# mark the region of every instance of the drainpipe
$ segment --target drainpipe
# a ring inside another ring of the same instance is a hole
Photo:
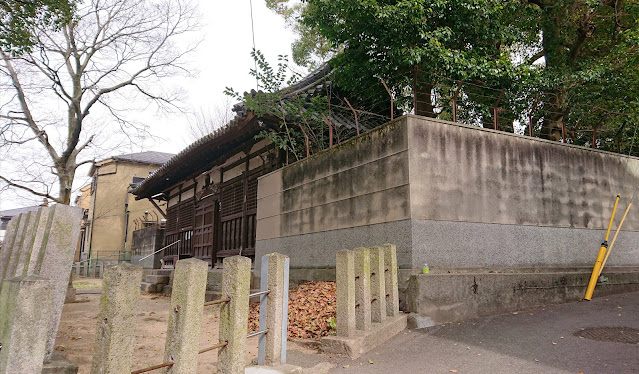
[[[93,177],[96,180],[92,180],[91,190],[92,189],[91,193],[93,198],[90,221],[90,226],[88,232],[88,243],[89,247],[88,256],[89,264],[92,257],[92,249],[93,233],[95,213],[96,204],[97,196],[97,192],[98,180],[97,182],[99,171],[99,167],[97,167]]]
[[[127,189],[125,200],[125,208],[124,206],[125,212],[125,218],[124,237],[123,244],[122,257],[122,261],[125,261],[126,259],[127,237],[128,239],[128,228],[130,215],[130,211],[128,209],[128,203],[129,195],[131,191],[131,187],[130,185]]]

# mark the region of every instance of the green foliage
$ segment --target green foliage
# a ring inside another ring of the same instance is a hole
[[[19,55],[25,53],[29,53],[37,42],[36,38],[37,30],[51,28],[57,30],[63,25],[73,21],[74,13],[76,6],[76,0],[29,0],[25,1],[17,0],[0,0],[0,19],[3,21],[0,24],[0,48],[15,55]]]
[[[502,89],[500,127],[506,128],[516,122],[526,124],[534,103],[539,102],[534,112],[533,126],[543,137],[559,140],[563,126],[567,129],[569,141],[577,144],[590,145],[592,134],[581,131],[597,127],[602,139],[595,145],[609,150],[610,139],[620,137],[635,127],[623,123],[635,123],[639,94],[639,1],[543,0],[305,0],[299,11],[301,24],[331,42],[333,50],[342,51],[330,61],[337,71],[337,84],[353,93],[367,90],[367,96],[388,97],[384,89],[378,86],[380,77],[386,81],[394,95],[398,108],[412,109],[414,90],[423,106],[420,112],[446,119],[452,119],[451,101],[460,80],[466,82],[461,90],[458,117],[469,123],[493,123],[493,107]],[[374,95],[369,92],[373,86],[379,87]],[[358,97],[355,101],[364,102],[367,97]]]
[[[266,0],[266,6],[284,18],[287,25],[294,31],[297,36],[291,47],[293,60],[297,65],[309,68],[309,70],[313,70],[334,56],[338,50],[333,47],[331,42],[322,36],[314,25],[309,25],[298,22],[305,7],[303,2],[296,0]]]
[[[263,130],[257,135],[257,139],[268,139],[280,149],[292,153],[297,160],[318,151],[329,147],[330,131],[321,114],[327,113],[329,104],[327,96],[321,94],[313,96],[303,92],[291,92],[290,86],[300,78],[299,74],[292,73],[289,77],[288,60],[287,56],[279,55],[276,69],[271,66],[260,51],[253,51],[251,55],[256,63],[258,69],[251,69],[250,74],[256,78],[259,90],[241,95],[228,86],[224,93],[241,102],[247,109],[254,112],[258,117],[276,125]]]
[[[336,327],[337,329],[336,319],[335,317],[331,317],[327,320],[327,324],[330,329],[329,332],[329,334],[334,335],[336,334]]]

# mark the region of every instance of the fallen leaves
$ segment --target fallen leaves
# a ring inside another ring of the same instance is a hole
[[[329,320],[336,317],[336,293],[335,282],[307,282],[289,291],[288,338],[301,339],[311,339],[318,340],[323,336],[327,336],[335,332]],[[259,323],[259,303],[252,303],[250,307],[248,332],[253,332],[258,331]]]

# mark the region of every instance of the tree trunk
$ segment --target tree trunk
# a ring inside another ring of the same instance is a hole
[[[57,172],[59,181],[59,188],[58,203],[66,205],[70,205],[71,201],[72,190],[72,186],[76,170],[75,160],[69,158],[65,164],[56,167]]]
[[[434,112],[434,109],[432,103],[432,97],[431,93],[433,88],[433,84],[422,82],[416,79],[414,92],[415,98],[415,114],[422,116],[431,117],[433,118],[437,116]]]
[[[541,131],[541,137],[548,140],[559,141],[562,137],[562,129],[564,125],[565,114],[564,101],[564,93],[559,90],[556,90],[549,101],[548,114],[544,116]]]

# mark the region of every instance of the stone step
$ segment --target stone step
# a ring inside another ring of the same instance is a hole
[[[171,276],[173,269],[145,269],[144,271],[144,275],[156,275]]]
[[[172,291],[172,286],[170,285],[164,285],[162,292],[164,294],[171,295]]]
[[[157,293],[158,288],[158,284],[145,282],[142,282],[140,287],[142,292],[153,293]]]
[[[144,280],[146,283],[165,284],[169,284],[170,278],[170,277],[171,276],[150,274],[151,275],[145,275]]]

